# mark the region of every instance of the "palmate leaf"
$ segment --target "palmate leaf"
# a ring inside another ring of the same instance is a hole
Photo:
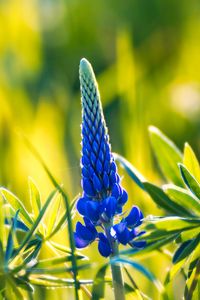
[[[181,170],[181,175],[185,184],[190,190],[195,195],[200,199],[200,184],[195,178],[183,164],[179,164],[180,172]]]
[[[33,220],[28,212],[19,198],[18,198],[12,193],[8,190],[4,188],[1,187],[0,190],[0,192],[5,200],[7,202],[12,206],[15,211],[19,210],[19,214],[24,223],[28,226],[31,226],[29,225],[33,224]]]
[[[40,211],[39,215],[38,216],[31,227],[29,231],[26,235],[24,239],[18,249],[16,250],[15,255],[15,256],[19,255],[22,250],[23,249],[25,248],[32,237],[37,229],[44,216],[49,205],[57,192],[57,189],[50,194],[45,203]]]
[[[184,150],[183,163],[191,174],[195,177],[198,182],[200,182],[200,166],[195,154],[192,149],[190,145],[187,143],[185,143]]]
[[[186,209],[181,205],[178,204],[165,194],[161,188],[149,182],[136,170],[134,166],[124,158],[118,154],[114,153],[114,156],[116,160],[118,160],[121,165],[122,165],[129,175],[139,187],[146,191],[151,197],[158,206],[164,209],[170,213],[175,215],[186,216],[190,215],[193,216],[193,215],[190,211]]]
[[[172,141],[167,137],[157,128],[153,126],[149,127],[150,138],[154,153],[155,153],[157,159],[161,170],[166,179],[167,179],[171,182],[175,183],[176,185],[183,186],[180,176],[177,164],[181,162],[182,162],[182,155],[180,151]]]
[[[163,208],[172,214],[182,216],[186,216],[190,215],[193,216],[193,214],[182,206],[177,203],[167,196],[160,187],[157,186],[148,182],[144,182],[143,184],[146,190],[151,197],[157,205]]]
[[[200,201],[194,194],[187,190],[179,187],[172,184],[168,184],[163,186],[163,189],[166,194],[177,203],[188,209],[192,213],[198,215],[200,215]]]
[[[185,218],[181,217],[174,216],[170,217],[150,217],[148,220],[146,217],[145,222],[146,226],[146,230],[168,230],[166,231],[181,230],[188,229],[200,226],[200,219],[196,218]]]
[[[35,148],[25,136],[24,135],[24,140],[27,146],[40,163],[51,181],[57,190],[62,194],[64,201],[66,209],[66,213],[68,225],[69,241],[72,253],[72,258],[73,276],[75,283],[75,299],[78,300],[79,298],[78,292],[80,285],[79,287],[77,276],[78,275],[77,270],[77,265],[75,253],[76,252],[74,239],[73,228],[71,217],[71,207],[69,201],[67,194],[59,184],[52,174],[42,158],[38,152]]]

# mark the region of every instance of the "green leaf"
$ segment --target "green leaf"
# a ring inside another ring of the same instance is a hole
[[[50,194],[45,203],[40,211],[39,215],[38,216],[34,222],[32,226],[22,242],[20,246],[16,251],[15,256],[17,256],[21,251],[28,243],[34,234],[43,218],[48,207],[57,192],[57,189]]]
[[[169,231],[180,230],[189,229],[195,227],[199,227],[200,225],[200,219],[194,218],[186,218],[174,216],[170,217],[150,217],[148,220],[147,218],[145,219],[146,229],[149,230],[165,230]]]
[[[200,182],[200,166],[196,156],[191,147],[188,143],[185,143],[184,151],[183,162],[183,163],[189,171],[195,177],[198,182]]]
[[[62,197],[61,194],[58,194],[55,198],[51,206],[50,205],[49,214],[50,216],[47,227],[47,236],[49,236],[56,226],[57,224],[57,218],[58,220],[60,210]]]
[[[19,209],[16,213],[14,218],[13,218],[11,227],[9,233],[6,247],[5,258],[5,263],[8,264],[8,262],[10,259],[13,253],[14,247],[14,241],[16,228],[17,224],[17,220],[19,212]]]
[[[189,171],[183,164],[179,164],[179,166],[183,180],[186,185],[192,192],[193,193],[200,199],[200,185],[194,177]]]
[[[172,265],[167,273],[164,283],[165,286],[169,284],[181,270],[181,269],[185,262],[185,260],[183,260],[181,261],[176,264]]]
[[[152,255],[152,252],[156,250],[156,251],[160,248],[168,244],[176,239],[179,235],[180,234],[174,233],[176,234],[171,234],[171,235],[165,238],[163,238],[155,242],[151,243],[148,245],[143,249],[131,249],[120,251],[119,255],[124,255],[138,257],[145,257],[149,255]]]
[[[41,203],[41,199],[39,190],[35,183],[31,177],[30,176],[28,180],[29,188],[30,198],[32,209],[32,213],[33,211],[34,216],[37,216],[39,213],[41,209],[42,204]]]
[[[0,265],[1,267],[4,263],[4,253],[3,249],[4,235],[4,215],[3,198],[1,194],[0,195],[0,213],[1,211],[0,216]]]
[[[157,128],[153,126],[149,127],[150,138],[152,146],[160,167],[164,176],[170,181],[171,181],[177,185],[183,186],[180,176],[177,164],[178,163],[182,162],[182,155],[181,153],[174,143],[167,137]]]
[[[92,300],[101,300],[99,299],[104,298],[105,280],[106,268],[107,270],[108,264],[105,264],[99,269],[94,279],[94,282],[92,288]]]
[[[0,191],[2,195],[5,200],[6,201],[12,206],[15,211],[20,210],[19,214],[26,225],[29,226],[31,224],[33,224],[33,221],[29,214],[25,208],[22,202],[12,193],[8,190],[4,188],[0,188]]]
[[[50,288],[55,288],[64,286],[69,287],[74,287],[74,280],[72,279],[65,279],[52,276],[48,275],[42,275],[35,277],[35,275],[33,276],[30,275],[29,278],[31,283],[37,286],[41,286],[45,288],[52,287]],[[91,285],[93,284],[93,280],[89,279],[87,280],[79,280],[79,284],[84,286]]]
[[[199,296],[195,297],[194,295],[195,291],[198,287],[200,272],[200,259],[199,257],[196,261],[196,263],[190,275],[186,281],[186,283],[184,293],[184,299],[199,299]],[[199,294],[199,291],[198,292]]]
[[[15,296],[15,299],[20,300],[24,300],[24,298],[22,294],[16,284],[14,280],[14,278],[9,275],[6,278],[7,281],[12,288],[14,296]],[[7,290],[9,291],[11,290],[8,286]],[[7,299],[13,299],[12,295],[10,298]]]
[[[171,200],[163,191],[163,190],[155,185],[148,182],[145,182],[144,185],[145,188],[148,193],[152,198],[157,205],[166,210],[170,213],[177,215],[184,216],[189,216],[187,215],[191,213],[182,206]],[[191,215],[192,217],[192,214]]]
[[[190,258],[190,264],[188,270],[187,278],[189,278],[191,275],[193,270],[196,266],[196,264],[199,259],[200,247],[200,242],[198,245],[192,253],[191,257]]]
[[[190,255],[199,243],[200,241],[200,233],[197,237],[189,241],[184,242],[177,250],[174,255],[173,259],[173,263],[175,264],[179,262]]]
[[[72,255],[73,277],[75,282],[75,299],[78,300],[79,298],[78,294],[79,286],[77,276],[78,276],[77,271],[77,266],[75,252],[76,251],[75,246],[73,230],[73,226],[71,216],[71,210],[67,194],[65,192],[62,187],[58,184],[57,180],[54,177],[45,163],[41,156],[35,148],[25,136],[24,135],[24,140],[27,146],[40,163],[51,181],[56,188],[62,195],[65,203],[68,226],[69,240],[72,253]]]
[[[28,254],[24,259],[24,264],[28,264],[31,260],[35,260],[39,254],[40,251],[42,246],[42,241],[38,239],[35,242],[35,244],[32,248],[31,246],[31,250],[28,246],[26,249],[26,251],[28,247],[29,252],[28,250]],[[30,242],[28,245],[29,247]]]
[[[126,171],[128,174],[134,181],[138,186],[144,190],[144,187],[143,182],[147,181],[146,180],[132,164],[124,158],[118,154],[117,153],[113,153],[115,160],[119,161],[119,162]]]
[[[186,231],[182,231],[180,235],[180,242],[184,242],[197,236],[199,232],[199,227],[194,227],[196,228],[192,228]]]
[[[36,274],[42,274],[40,275],[47,274],[51,275],[58,274],[70,273],[74,270],[73,269],[72,267],[66,268],[68,267],[52,268],[39,268],[33,267],[35,268],[27,268],[26,271],[27,273]],[[85,264],[77,266],[77,270],[84,270],[90,268],[91,268],[91,264]]]
[[[36,267],[39,268],[50,267],[56,265],[63,264],[63,263],[71,261],[71,255],[67,255],[63,256],[41,260],[37,263]],[[77,255],[76,258],[79,259],[83,259],[84,257],[85,256]]]
[[[200,202],[198,198],[192,193],[187,190],[176,186],[172,184],[168,184],[170,185],[164,185],[163,188],[164,192],[172,199],[176,201],[179,205],[181,205],[190,211],[195,213],[200,214]]]
[[[33,293],[34,291],[34,290],[28,281],[28,279],[24,279],[23,277],[14,277],[14,281],[17,287],[19,287],[25,290],[26,291]]]

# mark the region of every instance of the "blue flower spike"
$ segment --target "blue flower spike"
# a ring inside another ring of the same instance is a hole
[[[139,208],[134,205],[127,217],[123,218],[120,222],[116,223],[115,218],[118,214],[118,220],[123,211],[123,207],[128,199],[127,192],[122,188],[121,181],[114,158],[111,151],[111,146],[109,142],[109,137],[103,113],[98,86],[91,64],[84,58],[80,62],[80,66],[79,70],[82,108],[82,146],[81,169],[82,177],[81,184],[83,191],[82,197],[77,201],[77,210],[83,217],[85,225],[77,221],[76,230],[74,234],[75,242],[77,248],[82,248],[86,247],[94,241],[98,240],[98,248],[99,252],[102,256],[107,257],[114,254],[113,246],[115,243],[124,245],[128,244],[134,247],[143,247],[141,241],[133,241],[140,233],[134,228],[139,226],[142,222],[143,216]]]

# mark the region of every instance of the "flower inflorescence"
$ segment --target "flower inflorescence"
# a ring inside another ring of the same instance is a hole
[[[117,167],[112,154],[107,129],[105,122],[97,84],[94,73],[90,64],[86,59],[82,59],[80,63],[80,80],[82,108],[82,156],[81,161],[83,194],[77,203],[77,210],[83,217],[85,225],[77,222],[76,227],[76,231],[74,235],[77,248],[84,248],[94,241],[98,239],[98,248],[101,255],[106,257],[113,254],[113,243],[117,242],[124,245],[129,244],[133,247],[144,247],[145,241],[133,241],[140,234],[136,228],[141,224],[143,217],[142,213],[138,207],[134,206],[127,217],[123,218],[119,223],[114,224],[114,217],[122,214],[122,209],[128,198],[127,192],[122,188],[119,176],[117,172]]]

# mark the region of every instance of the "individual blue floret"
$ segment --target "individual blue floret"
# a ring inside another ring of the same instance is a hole
[[[74,234],[76,248],[83,248],[87,246],[95,240],[98,234],[96,229],[95,227],[89,219],[85,218],[84,217],[85,226],[79,222],[77,222],[76,227],[76,231]]]
[[[99,239],[98,248],[99,251],[102,256],[106,257],[110,256],[110,255],[112,252],[110,244],[107,238],[103,233],[99,233],[98,235]]]

